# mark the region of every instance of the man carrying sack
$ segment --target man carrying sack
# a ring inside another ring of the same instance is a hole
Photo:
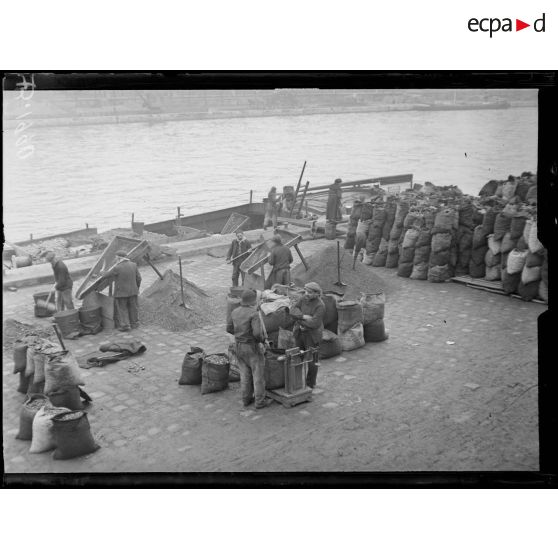
[[[305,294],[295,305],[291,313],[297,320],[294,330],[295,337],[297,344],[300,349],[305,350],[312,348],[318,348],[322,338],[324,326],[323,325],[323,320],[325,313],[325,305],[321,299],[322,291],[321,287],[315,282],[311,282],[304,285]],[[306,385],[312,389],[315,387],[318,370],[317,365],[313,362],[309,362],[306,380]]]
[[[272,266],[272,270],[265,284],[265,288],[270,289],[273,284],[290,285],[290,265],[293,261],[293,257],[290,248],[283,245],[281,236],[276,234],[273,238],[274,246],[268,259],[268,263]]]
[[[128,331],[139,326],[138,309],[138,299],[139,287],[141,283],[141,276],[135,263],[127,258],[127,252],[120,250],[116,252],[117,263],[111,270],[101,273],[103,277],[114,279],[114,293],[116,317],[120,331]]]
[[[55,299],[57,313],[66,309],[70,310],[74,309],[72,294],[73,281],[66,265],[61,258],[56,258],[54,251],[47,251],[44,256],[47,261],[51,264],[54,273],[55,285]]]
[[[246,407],[255,401],[255,408],[260,409],[268,406],[274,401],[265,397],[265,382],[264,371],[265,361],[264,357],[265,351],[264,341],[265,335],[260,316],[256,307],[257,295],[255,291],[247,289],[242,292],[241,305],[232,312],[227,325],[227,332],[235,335],[237,357],[240,373],[241,392],[243,405]]]
[[[226,259],[227,263],[232,262],[233,267],[232,278],[232,284],[234,287],[238,287],[239,281],[239,276],[242,275],[242,283],[244,283],[245,272],[241,271],[240,266],[245,259],[249,256],[248,252],[251,248],[251,244],[249,240],[245,238],[243,232],[241,231],[236,233],[236,237],[232,242],[227,253]]]

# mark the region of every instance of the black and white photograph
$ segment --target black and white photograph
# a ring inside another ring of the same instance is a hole
[[[369,76],[364,86],[330,79],[327,86],[288,84],[272,74],[266,83],[250,75],[186,78],[180,83],[157,75],[144,87],[117,73],[40,73],[6,73],[3,90],[3,454],[5,475],[61,475],[195,473],[282,474],[539,472],[540,468],[538,319],[549,308],[548,243],[540,232],[539,160],[539,88],[509,78],[503,86],[402,79],[388,87]]]

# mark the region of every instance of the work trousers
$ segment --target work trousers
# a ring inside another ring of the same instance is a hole
[[[278,213],[277,209],[267,210],[264,217],[264,221],[263,228],[266,229],[269,224],[272,224],[275,229],[277,226]]]
[[[240,263],[239,265],[233,265],[232,278],[232,283],[233,287],[238,287],[239,285],[239,277],[242,277],[242,284],[244,284],[245,276],[245,272],[241,271],[240,267]]]
[[[116,320],[118,327],[123,328],[138,327],[139,323],[138,314],[138,299],[137,295],[127,297],[116,297],[115,300]]]
[[[269,289],[271,288],[273,284],[290,285],[290,269],[288,268],[276,270],[274,267],[270,273],[270,274],[265,282],[264,288]]]
[[[72,288],[71,288],[60,291],[56,290],[55,294],[56,308],[58,312],[68,309],[74,309],[74,306],[72,298]]]
[[[258,352],[257,344],[237,343],[237,359],[240,372],[241,394],[244,405],[249,405],[253,397],[255,397],[255,404],[257,407],[263,405],[265,400],[265,386],[264,367],[265,363],[264,356]]]
[[[320,344],[314,342],[309,332],[300,330],[295,334],[295,339],[297,344],[300,349],[305,350],[312,348],[318,348]],[[312,389],[315,387],[317,378],[318,368],[315,363],[309,362],[307,366],[306,385]]]

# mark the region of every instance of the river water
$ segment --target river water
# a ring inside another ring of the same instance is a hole
[[[329,184],[338,176],[346,181],[393,174],[413,173],[415,182],[430,181],[438,185],[456,184],[466,193],[476,195],[484,183],[493,178],[500,179],[526,171],[536,172],[537,154],[537,109],[533,107],[499,110],[430,112],[424,111],[319,115],[166,122],[152,125],[141,123],[55,127],[31,127],[26,131],[33,135],[34,154],[25,159],[18,158],[14,130],[4,131],[4,214],[5,236],[15,241],[73,230],[84,227],[86,222],[100,230],[129,226],[132,211],[137,221],[151,222],[174,218],[177,205],[187,215],[249,202],[249,190],[254,189],[254,201],[260,201],[270,187],[296,184],[303,162],[307,160],[305,178],[313,185]]]

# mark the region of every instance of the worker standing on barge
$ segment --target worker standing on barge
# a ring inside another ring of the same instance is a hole
[[[326,210],[326,220],[335,223],[342,221],[342,192],[341,188],[342,180],[338,177],[330,188],[329,188],[327,205]]]
[[[239,281],[239,276],[242,275],[242,282],[244,285],[245,273],[241,271],[240,267],[243,261],[249,256],[248,252],[251,246],[250,240],[246,239],[242,231],[236,232],[236,237],[232,242],[227,253],[226,259],[227,263],[232,263],[233,267],[232,278],[232,283],[233,287],[238,287]]]
[[[270,288],[274,284],[290,285],[290,265],[293,261],[293,257],[290,248],[284,245],[283,244],[281,236],[277,234],[273,238],[274,247],[271,249],[271,253],[268,259],[268,263],[272,266],[272,270],[266,282],[265,288]]]
[[[54,273],[55,285],[55,300],[57,312],[65,310],[73,310],[74,306],[72,298],[72,293],[73,281],[66,265],[61,258],[57,258],[52,250],[45,253],[45,258],[51,265]]]
[[[264,357],[265,351],[263,330],[256,305],[257,301],[257,295],[255,291],[246,288],[241,295],[241,305],[232,312],[227,325],[227,332],[235,336],[237,358],[240,371],[241,394],[243,405],[247,408],[254,400],[256,409],[265,408],[274,401],[265,397],[265,380],[264,371],[265,361]]]
[[[116,317],[120,331],[128,331],[139,326],[138,307],[138,296],[140,284],[142,279],[138,269],[136,263],[127,258],[127,254],[123,249],[116,252],[117,263],[114,268],[101,274],[104,277],[114,279],[114,293]]]
[[[305,350],[312,348],[318,348],[322,339],[324,326],[323,321],[325,313],[325,305],[321,298],[322,290],[318,283],[314,282],[309,282],[304,286],[305,294],[295,305],[291,313],[297,319],[297,323],[294,329],[295,339],[300,349]],[[315,387],[317,378],[318,368],[315,362],[309,362],[306,380],[306,385],[312,389]]]
[[[267,196],[268,203],[264,219],[263,229],[267,230],[267,225],[272,224],[274,230],[277,226],[278,211],[279,201],[276,188],[277,187],[273,186],[268,193],[268,198]]]

